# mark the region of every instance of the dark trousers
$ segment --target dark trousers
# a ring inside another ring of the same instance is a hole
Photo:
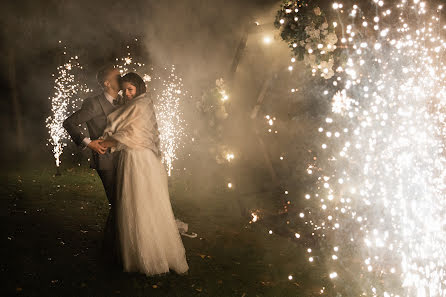
[[[122,265],[121,257],[120,252],[120,244],[119,240],[117,224],[116,219],[116,202],[117,198],[116,191],[116,170],[97,170],[99,176],[103,184],[110,207],[110,210],[107,219],[106,225],[104,229],[104,236],[102,244],[102,250],[103,254],[111,260],[114,264],[118,265]]]

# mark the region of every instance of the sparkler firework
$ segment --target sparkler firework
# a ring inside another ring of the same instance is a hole
[[[69,114],[71,112],[79,105],[80,98],[90,91],[87,87],[85,83],[81,83],[79,75],[82,71],[82,67],[78,60],[78,56],[68,58],[65,63],[57,67],[57,77],[55,73],[51,76],[56,77],[54,83],[54,88],[55,92],[53,96],[48,98],[51,100],[51,109],[52,113],[46,120],[46,127],[48,128],[50,136],[49,142],[52,146],[52,150],[55,160],[56,166],[59,167],[61,162],[60,158],[63,152],[64,147],[67,145],[68,135],[66,131],[63,127],[63,122]],[[69,57],[66,51],[63,52],[64,58]]]
[[[314,193],[308,193],[304,198],[316,200],[320,208],[317,215],[313,213],[302,216],[314,229],[314,236],[325,239],[333,253],[328,264],[330,277],[334,283],[344,280],[342,296],[446,296],[446,223],[445,176],[446,161],[444,146],[445,140],[446,68],[443,62],[446,46],[440,35],[445,31],[440,22],[441,6],[429,7],[429,3],[416,0],[403,0],[395,5],[375,0],[376,15],[370,16],[355,4],[351,9],[334,2],[333,7],[339,14],[339,19],[351,19],[351,24],[344,24],[341,42],[346,48],[348,59],[346,65],[338,68],[325,94],[332,97],[332,114],[319,129],[325,139],[321,144],[321,152],[317,157],[317,162],[308,165],[307,171],[317,178],[317,188]],[[346,280],[355,282],[356,288],[347,289]]]
[[[174,161],[177,157],[176,153],[179,148],[185,135],[184,121],[182,117],[182,113],[180,107],[181,102],[184,98],[185,94],[183,88],[182,78],[177,76],[174,65],[172,66],[168,77],[164,80],[163,80],[161,92],[157,94],[157,102],[156,106],[158,123],[160,130],[160,136],[161,150],[163,153],[163,161],[167,168],[169,177],[170,176]]]

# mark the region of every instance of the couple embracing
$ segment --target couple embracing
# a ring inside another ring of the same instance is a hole
[[[186,260],[185,251],[172,209],[169,196],[167,174],[161,159],[159,132],[153,102],[142,78],[135,73],[129,73],[121,77],[119,71],[112,65],[107,65],[98,71],[97,76],[98,83],[104,89],[102,93],[84,100],[81,108],[64,121],[64,126],[76,144],[92,150],[91,167],[96,170],[103,184],[111,208],[107,219],[103,244],[103,252],[109,255],[113,261],[127,272],[139,272],[149,275],[162,274],[172,270],[179,274],[185,274],[189,268]],[[90,137],[85,136],[79,126],[86,122]],[[118,95],[122,89],[123,96]]]

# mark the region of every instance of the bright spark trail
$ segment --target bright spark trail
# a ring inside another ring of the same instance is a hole
[[[63,122],[72,110],[75,109],[81,96],[84,95],[90,91],[85,84],[81,83],[78,76],[82,69],[77,56],[68,58],[65,63],[57,67],[57,75],[53,74],[55,78],[54,85],[54,95],[48,98],[51,100],[51,110],[52,114],[46,119],[46,127],[48,128],[50,136],[49,143],[52,147],[52,151],[55,159],[56,166],[59,167],[61,162],[60,158],[63,152],[64,147],[67,145],[68,135],[66,131],[63,127]],[[66,51],[64,51],[64,57],[68,56]]]
[[[173,163],[177,158],[176,152],[177,152],[185,136],[185,122],[182,116],[181,103],[185,95],[183,88],[182,78],[175,73],[175,68],[173,65],[167,78],[163,80],[161,92],[157,94],[156,106],[157,118],[160,130],[160,142],[161,150],[163,153],[163,161],[167,168],[169,177],[173,168]]]
[[[316,176],[317,186],[315,191],[306,195],[306,199],[316,199],[319,210],[305,216],[305,220],[313,227],[315,236],[328,243],[332,254],[328,261],[329,275],[336,287],[344,289],[345,296],[446,296],[446,202],[445,195],[446,153],[445,149],[446,93],[444,60],[446,47],[441,37],[445,30],[440,21],[441,6],[429,7],[430,3],[417,0],[403,0],[397,4],[375,0],[376,15],[370,16],[357,5],[348,8],[334,2],[333,7],[343,20],[349,19],[352,23],[343,25],[344,30],[340,44],[344,46],[348,56],[346,65],[338,68],[327,89],[326,96],[332,96],[332,113],[319,130],[325,139],[320,145],[320,151],[314,164],[308,164],[308,173]],[[348,281],[354,281],[357,289],[346,290]]]

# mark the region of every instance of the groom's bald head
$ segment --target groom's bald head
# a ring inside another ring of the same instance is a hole
[[[105,90],[108,89],[112,89],[116,91],[120,90],[119,89],[119,85],[118,78],[120,74],[119,70],[115,68],[115,66],[114,65],[110,63],[105,65],[99,69],[96,76],[98,84]]]

